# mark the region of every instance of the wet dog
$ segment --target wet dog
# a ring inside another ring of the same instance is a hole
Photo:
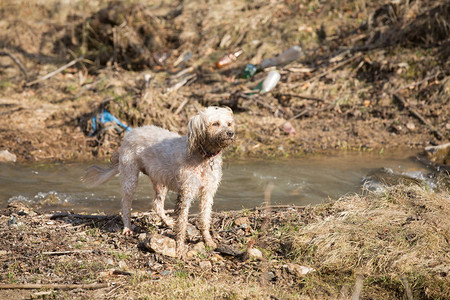
[[[186,137],[159,127],[153,126],[146,126],[134,129],[127,133],[118,151],[111,158],[111,167],[106,169],[95,166],[90,167],[86,172],[83,181],[92,186],[103,183],[119,172],[121,176],[122,190],[122,216],[124,225],[123,234],[131,234],[131,225],[130,214],[132,201],[138,182],[138,176],[141,171],[150,178],[155,194],[153,208],[165,224],[170,227],[175,226],[177,253],[178,257],[182,257],[186,251],[185,240],[188,221],[188,212],[193,200],[199,197],[200,217],[200,230],[206,245],[214,249],[216,245],[210,234],[210,227],[213,199],[222,177],[222,151],[230,145],[235,139],[235,127],[232,110],[228,108],[214,107],[208,107],[189,120]],[[176,204],[176,223],[164,213],[164,202],[168,189],[178,193]]]

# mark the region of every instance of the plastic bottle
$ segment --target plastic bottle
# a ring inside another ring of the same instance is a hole
[[[264,69],[273,66],[280,66],[285,65],[300,58],[302,55],[303,57],[303,52],[300,46],[296,45],[286,50],[280,54],[278,56],[263,60],[261,63],[261,68]]]
[[[262,93],[267,92],[273,89],[276,85],[280,79],[280,77],[281,77],[279,72],[275,70],[271,70],[268,74],[266,78],[264,80],[262,84],[261,91]]]
[[[228,54],[219,59],[216,63],[216,68],[219,69],[224,67],[228,65],[237,60],[237,59],[243,52],[244,51],[240,50],[233,53]]]

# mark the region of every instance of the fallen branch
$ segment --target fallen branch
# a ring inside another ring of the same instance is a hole
[[[288,94],[280,93],[277,95],[289,97],[293,97],[303,99],[316,101],[321,102],[327,102],[323,99],[309,96],[300,95],[296,94]]]
[[[24,85],[29,86],[31,86],[35,84],[45,80],[55,75],[60,73],[66,69],[79,62],[83,60],[84,58],[85,57],[80,57],[76,59],[75,59],[65,65],[50,73],[36,80],[29,82]]]
[[[410,107],[409,103],[400,96],[394,93],[395,94],[392,94],[393,99],[398,102],[405,108],[415,117],[425,125],[426,125],[431,132],[440,140],[445,140],[445,138],[443,134],[437,129],[433,126],[417,112],[414,108]]]
[[[111,218],[115,218],[117,217],[116,215],[112,216],[104,215],[88,215],[74,214],[63,212],[59,213],[56,213],[50,216],[51,221],[52,220],[60,218],[69,217],[79,218],[82,219],[99,220]]]
[[[90,290],[103,288],[108,287],[108,283],[95,283],[93,284],[0,284],[0,289],[58,289],[62,290],[77,289],[86,289]]]
[[[319,74],[312,77],[307,80],[296,83],[290,86],[289,88],[292,89],[304,84],[312,81],[318,78],[320,78],[339,68],[356,59],[362,56],[362,53],[358,53],[354,55],[354,56],[347,59],[338,64],[331,68]]]
[[[73,250],[69,251],[62,251],[46,252],[42,252],[43,255],[62,255],[78,253],[91,253],[94,251],[92,250]]]
[[[12,59],[15,64],[17,64],[20,69],[25,76],[25,80],[28,80],[28,76],[27,72],[25,68],[18,58],[15,57],[12,53],[5,51],[0,51],[0,56],[8,56]]]

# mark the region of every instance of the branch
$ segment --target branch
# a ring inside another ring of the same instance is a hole
[[[0,284],[0,289],[60,289],[64,290],[75,289],[89,289],[87,290],[98,289],[108,287],[108,283],[94,283],[92,284]]]
[[[20,70],[24,73],[26,82],[28,80],[28,76],[27,72],[25,68],[18,58],[15,57],[12,53],[5,51],[0,51],[0,56],[9,56],[14,62],[15,63],[19,66]]]
[[[78,59],[73,60],[65,65],[50,73],[36,80],[29,82],[24,85],[28,86],[31,86],[35,84],[45,80],[55,75],[60,73],[66,69],[79,62],[83,60],[85,58],[81,56],[82,57],[76,58]]]

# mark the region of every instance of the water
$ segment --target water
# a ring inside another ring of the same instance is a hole
[[[215,198],[214,211],[231,210],[261,206],[264,200],[264,192],[269,181],[274,184],[271,200],[272,204],[288,204],[301,205],[316,204],[337,198],[348,193],[360,192],[363,181],[377,170],[389,170],[389,174],[397,174],[404,176],[411,174],[424,177],[429,171],[416,160],[403,154],[384,156],[373,154],[346,155],[309,157],[295,160],[271,161],[225,161],[224,166],[224,177]],[[61,164],[29,165],[0,164],[0,207],[5,208],[9,200],[16,199],[27,201],[31,204],[38,204],[48,210],[72,210],[76,212],[94,212],[117,213],[120,209],[120,182],[117,176],[103,185],[90,189],[86,188],[79,179],[90,164],[76,163]],[[141,175],[139,181],[139,186],[132,206],[135,211],[146,211],[150,209],[153,192],[148,177]],[[176,194],[170,193],[166,202],[166,209],[174,208]],[[193,204],[193,211],[197,211],[197,205]]]

